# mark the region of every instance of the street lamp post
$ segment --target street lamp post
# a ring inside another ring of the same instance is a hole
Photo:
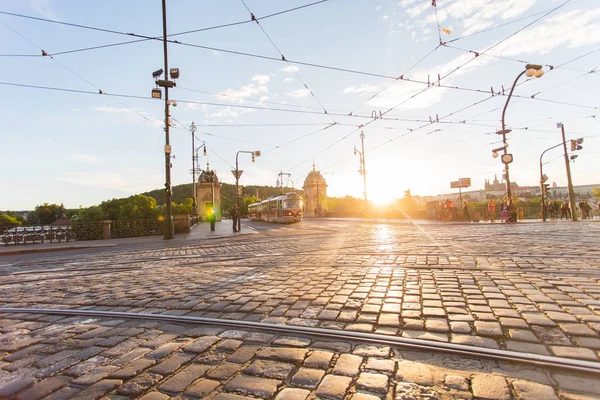
[[[360,137],[361,139],[361,147],[362,151],[360,151],[354,146],[354,152],[355,156],[358,153],[360,157],[360,168],[359,173],[363,176],[364,200],[364,212],[366,217],[368,213],[368,201],[367,197],[366,178],[365,156],[364,143],[364,139],[365,137],[364,132],[361,131]]]
[[[165,187],[166,201],[164,239],[174,239],[174,230],[172,210],[171,164],[171,149],[169,132],[170,128],[170,116],[169,107],[172,102],[175,107],[177,103],[169,101],[168,89],[177,86],[173,80],[179,78],[179,68],[168,69],[167,34],[166,11],[166,0],[162,0],[163,39],[164,65],[164,71],[161,69],[153,72],[152,76],[156,81],[156,85],[165,88],[165,144],[164,148],[165,152]],[[152,98],[161,99],[162,93],[158,87],[152,90]],[[165,79],[159,79],[163,72],[165,73]],[[169,74],[172,80],[169,81]]]
[[[192,135],[192,168],[193,184],[192,188],[193,190],[193,194],[192,215],[197,218],[198,214],[197,193],[196,182],[196,172],[199,172],[198,159],[199,161],[198,152],[199,148],[204,148],[203,156],[207,156],[206,147],[206,143],[203,141],[199,147],[195,147],[195,133],[197,129],[193,121],[190,127],[190,131]]]
[[[197,153],[194,152],[195,148],[195,135],[196,127],[193,120],[190,128],[192,144],[192,190],[193,194],[192,213],[193,217],[197,219],[198,211],[197,203],[196,180],[195,176],[197,161]]]
[[[528,78],[534,76],[539,79],[544,73],[541,65],[531,64],[527,64],[524,71],[523,71],[518,75],[513,84],[510,91],[502,113],[502,129],[496,133],[501,134],[504,148],[502,160],[505,166],[505,173],[504,177],[506,182],[506,193],[508,198],[512,197],[512,193],[510,184],[509,169],[509,165],[513,160],[512,155],[507,153],[506,134],[511,132],[511,129],[506,129],[505,122],[505,114],[510,100],[517,83],[521,76],[525,74]]]
[[[564,154],[568,183],[569,200],[571,209],[572,220],[575,222],[578,221],[576,208],[575,203],[575,198],[571,175],[570,167],[570,163],[567,151],[565,136],[564,124],[560,123],[559,125],[561,129],[562,135]]]
[[[255,157],[261,156],[261,152],[259,149],[255,151],[238,151],[236,154],[236,167],[234,171],[232,171],[236,179],[236,204],[238,208],[238,215],[237,228],[238,232],[241,232],[241,218],[239,217],[241,212],[241,208],[239,202],[239,179],[243,171],[239,169],[239,162],[238,158],[240,153],[247,153],[252,155],[252,162],[255,162]]]

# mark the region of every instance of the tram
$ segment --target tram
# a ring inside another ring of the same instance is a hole
[[[282,195],[271,197],[261,202],[253,203],[248,206],[248,217],[252,220],[279,223],[288,223],[301,222],[303,214],[303,202],[302,197],[293,192]]]

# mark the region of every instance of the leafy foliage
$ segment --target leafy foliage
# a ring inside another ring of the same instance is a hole
[[[5,213],[1,213],[0,216],[0,226],[3,227],[8,227],[21,226],[22,224],[18,219],[12,216]]]
[[[44,204],[36,206],[34,212],[38,217],[41,224],[45,225],[49,224],[53,222],[57,219],[57,214],[60,206],[56,204],[42,203]]]

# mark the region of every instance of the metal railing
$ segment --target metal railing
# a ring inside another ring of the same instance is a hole
[[[68,226],[61,226],[57,227],[51,226],[26,226],[24,227],[0,227],[0,246],[43,243],[66,242],[78,240],[76,233]]]
[[[162,235],[164,231],[164,222],[156,220],[129,220],[125,221],[112,221],[111,226],[112,238],[121,238],[147,236]]]

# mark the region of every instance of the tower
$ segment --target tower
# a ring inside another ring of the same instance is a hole
[[[325,180],[319,171],[316,170],[314,162],[313,165],[313,169],[307,176],[304,182],[303,188],[304,190],[304,216],[311,217],[323,216],[325,211],[327,210],[327,192],[326,194],[327,185]]]
[[[207,162],[207,169],[201,173],[196,183],[196,187],[198,210],[198,217],[200,217],[202,221],[207,221],[213,211],[215,213],[216,221],[221,221],[221,198],[220,194],[221,186],[219,182],[218,177],[215,171],[209,169],[209,166]],[[214,199],[214,206],[213,203],[213,197]]]

